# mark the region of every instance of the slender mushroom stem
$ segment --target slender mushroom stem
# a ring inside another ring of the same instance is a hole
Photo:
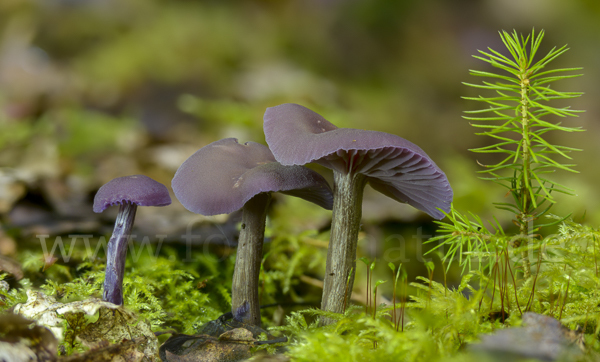
[[[332,215],[331,234],[327,258],[321,309],[327,311],[338,313],[344,313],[344,305],[349,305],[354,279],[356,260],[356,252],[362,212],[362,205],[363,191],[367,181],[365,175],[349,173],[345,174],[334,171],[334,186],[333,190],[334,200]],[[321,324],[331,324],[333,320],[325,319]]]
[[[123,286],[124,271],[128,242],[131,235],[131,231],[135,218],[137,207],[135,203],[124,201],[120,206],[119,212],[117,216],[113,233],[108,244],[107,257],[106,274],[103,289],[103,299],[114,304],[119,305],[123,304]]]
[[[267,210],[271,197],[271,193],[260,193],[249,200],[244,206],[242,210],[242,223],[237,251],[235,268],[232,285],[232,312],[235,319],[248,324],[259,326],[261,325],[258,285],[259,278]]]

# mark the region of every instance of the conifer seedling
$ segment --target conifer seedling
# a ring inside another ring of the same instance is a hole
[[[483,103],[483,108],[466,112],[464,118],[480,131],[475,134],[492,137],[492,144],[470,150],[482,154],[497,154],[501,156],[499,160],[488,165],[478,162],[484,169],[480,171],[483,180],[490,180],[505,188],[508,201],[495,204],[496,208],[510,212],[513,217],[512,221],[518,228],[518,235],[507,234],[497,218],[491,223],[491,229],[486,227],[478,216],[472,214],[466,215],[453,208],[448,215],[450,222],[439,222],[443,235],[433,238],[429,242],[442,241],[441,245],[449,247],[444,259],[452,261],[458,252],[459,263],[465,268],[472,269],[475,258],[486,261],[478,265],[491,273],[499,258],[508,256],[507,249],[519,257],[524,279],[531,278],[530,252],[539,247],[538,237],[542,228],[560,223],[570,215],[544,223],[541,218],[547,215],[556,202],[553,193],[573,194],[573,190],[557,182],[548,175],[558,170],[575,173],[569,153],[580,149],[551,143],[547,137],[550,132],[581,132],[581,128],[562,124],[569,117],[576,117],[580,111],[561,105],[566,100],[578,97],[583,93],[559,91],[553,88],[555,82],[580,76],[574,73],[582,68],[551,68],[550,63],[569,49],[565,46],[551,49],[544,56],[539,56],[544,31],[534,32],[525,37],[514,31],[510,33],[503,31],[500,36],[506,48],[505,53],[491,49],[480,51],[474,57],[491,65],[496,71],[471,70],[470,74],[484,79],[482,83],[463,83],[467,86],[480,89],[483,95],[463,99]]]

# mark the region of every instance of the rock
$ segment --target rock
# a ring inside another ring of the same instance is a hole
[[[113,361],[101,356],[111,356],[111,350],[106,351],[101,349],[108,346],[126,344],[119,347],[113,347],[117,356],[124,354],[130,356],[129,359],[115,359],[115,361],[158,361],[158,341],[147,322],[138,319],[134,313],[120,306],[97,299],[92,299],[67,303],[58,303],[51,297],[39,292],[27,290],[28,299],[26,303],[15,306],[14,312],[23,316],[37,321],[37,323],[50,329],[57,340],[72,344],[77,342],[97,352],[89,352],[89,360]],[[132,345],[136,353],[129,351]],[[64,330],[65,325],[69,325],[69,329]],[[89,318],[97,314],[98,318]],[[95,353],[99,354],[93,358]],[[136,342],[131,344],[131,340]]]
[[[243,328],[238,328],[226,332],[217,337],[206,335],[197,335],[193,336],[183,335],[174,335],[161,346],[160,351],[160,356],[163,361],[168,362],[191,361],[216,362],[226,362],[241,361],[251,357],[250,349],[255,340],[252,336],[252,332]]]
[[[568,356],[566,360],[571,360],[581,353],[583,346],[582,334],[562,326],[559,321],[551,317],[531,312],[525,312],[522,317],[524,326],[501,330],[491,335],[485,335],[481,337],[481,343],[469,346],[472,351],[486,353],[504,361],[520,360],[522,358],[532,358],[547,361],[555,361]]]
[[[92,349],[84,353],[60,358],[57,362],[139,362],[144,361],[144,354],[137,350],[137,343],[142,342],[142,338],[122,342],[118,344],[112,344]]]
[[[286,342],[287,337],[276,338],[260,327],[243,323],[232,319],[232,313],[225,313],[219,318],[204,325],[200,335],[173,334],[160,348],[160,356],[163,362],[194,361],[217,362],[228,362],[245,360],[251,357],[250,348],[255,345]],[[258,340],[262,334],[268,336],[266,341]]]

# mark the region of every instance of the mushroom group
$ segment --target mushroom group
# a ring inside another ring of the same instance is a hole
[[[445,174],[418,146],[396,135],[380,132],[337,127],[312,110],[296,104],[283,104],[266,110],[264,117],[265,138],[269,147],[254,142],[240,143],[234,138],[223,139],[205,146],[189,157],[178,169],[172,181],[174,194],[184,207],[193,212],[204,215],[226,214],[242,209],[242,220],[232,286],[232,314],[238,321],[259,326],[261,322],[258,292],[258,281],[262,257],[265,225],[272,192],[278,192],[299,197],[332,211],[331,235],[328,250],[321,308],[326,311],[343,313],[350,300],[355,271],[357,243],[362,211],[363,190],[367,183],[376,190],[393,199],[410,205],[440,220],[449,211],[453,193]],[[94,212],[101,212],[108,206],[117,204],[121,206],[108,248],[106,277],[104,285],[104,299],[117,304],[123,304],[122,288],[126,248],[137,206],[165,206],[171,202],[165,186],[145,176],[137,175],[115,179],[98,190],[94,204]],[[316,172],[302,165],[316,163],[333,170],[334,181],[333,192],[324,178]]]

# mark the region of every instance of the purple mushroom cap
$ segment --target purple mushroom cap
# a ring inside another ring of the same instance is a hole
[[[125,202],[130,202],[140,206],[165,206],[171,204],[171,199],[166,186],[144,175],[133,175],[113,179],[101,187],[95,195],[93,207],[93,211],[97,213],[103,212],[107,207]]]
[[[314,162],[342,173],[361,173],[367,176],[368,182],[374,189],[399,202],[407,203],[437,219],[445,217],[437,208],[449,212],[453,194],[452,190],[445,174],[427,155],[423,150],[414,144],[398,136],[381,132],[336,127],[320,115],[305,107],[295,104],[284,104],[266,109],[264,117],[264,129],[266,141],[277,160],[284,165],[302,165]]]
[[[299,166],[284,166],[277,162],[268,147],[252,142],[241,144],[234,137],[214,142],[200,149],[186,160],[177,171],[172,181],[172,187],[177,198],[189,211],[204,215],[227,214],[242,208],[246,202],[259,193],[270,192],[281,192],[302,198],[330,210],[333,204],[333,197],[330,187],[321,175],[305,167]]]

